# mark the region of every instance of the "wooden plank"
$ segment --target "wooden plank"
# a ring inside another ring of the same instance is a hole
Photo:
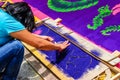
[[[120,78],[120,73],[117,74],[110,79],[111,80],[119,80]]]
[[[31,46],[23,42],[24,46],[38,59],[50,70],[55,73],[53,74],[56,76],[61,80],[73,80],[73,78],[69,77],[68,77],[55,66],[50,63],[45,57],[46,56],[42,55],[43,54],[38,51],[38,50]]]

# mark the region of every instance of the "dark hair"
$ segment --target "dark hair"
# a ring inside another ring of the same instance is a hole
[[[6,12],[13,16],[13,17],[19,21],[24,25],[27,30],[31,32],[33,29],[34,27],[35,29],[35,23],[34,16],[31,9],[27,3],[25,2],[15,2],[17,3],[10,4],[5,7]]]

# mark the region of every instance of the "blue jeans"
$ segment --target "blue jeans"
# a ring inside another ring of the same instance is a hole
[[[23,59],[24,53],[24,48],[21,42],[17,40],[13,40],[0,47],[0,72],[2,72],[4,68],[4,74],[3,72],[2,80],[16,80],[20,67]]]

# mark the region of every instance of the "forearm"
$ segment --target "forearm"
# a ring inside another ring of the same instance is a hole
[[[56,44],[52,42],[47,40],[33,35],[30,39],[26,40],[21,40],[24,42],[40,50],[59,50],[60,48],[60,44]]]
[[[56,44],[54,43],[43,39],[43,40],[38,42],[39,45],[37,46],[39,47],[35,47],[38,49],[43,50],[60,50],[61,46],[60,48],[60,44]]]
[[[48,36],[44,36],[33,34],[37,39],[38,37],[38,41],[39,40],[37,44],[38,44],[38,47],[36,47],[37,49],[44,50],[58,50],[60,48],[59,44],[54,44],[52,41],[54,40],[52,38]]]

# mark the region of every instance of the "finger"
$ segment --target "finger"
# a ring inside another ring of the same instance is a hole
[[[67,40],[68,41],[64,41],[63,44],[68,44],[69,41]]]
[[[67,46],[66,47],[70,45],[69,41],[68,40],[64,42],[63,45]]]
[[[52,42],[54,39],[52,37],[48,37],[48,40]]]
[[[69,43],[66,45],[69,46],[71,44]]]

